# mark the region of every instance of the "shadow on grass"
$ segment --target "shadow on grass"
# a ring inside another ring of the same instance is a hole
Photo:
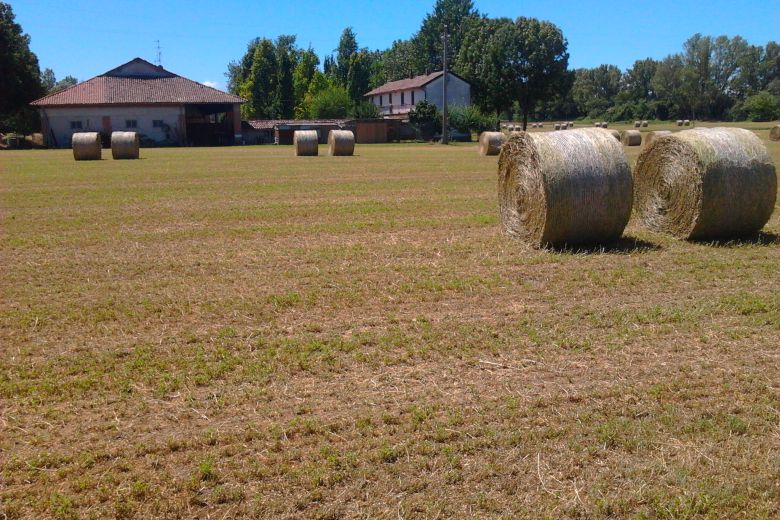
[[[644,253],[653,251],[657,251],[662,249],[660,245],[633,237],[628,236],[624,236],[613,242],[592,244],[577,244],[569,245],[549,246],[544,249],[553,252],[567,254],[626,254]]]
[[[747,246],[751,245],[762,246],[780,245],[780,235],[769,232],[762,231],[754,234],[741,237],[720,239],[692,240],[692,243],[714,247],[719,247],[726,248]]]

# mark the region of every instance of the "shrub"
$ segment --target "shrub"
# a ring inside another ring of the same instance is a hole
[[[762,122],[771,121],[780,118],[780,98],[766,91],[762,91],[747,98],[743,104],[743,108],[745,112],[747,119],[754,122]]]
[[[415,126],[420,135],[424,139],[431,139],[436,132],[441,132],[441,116],[436,106],[426,100],[422,100],[409,112],[409,120],[411,124]]]

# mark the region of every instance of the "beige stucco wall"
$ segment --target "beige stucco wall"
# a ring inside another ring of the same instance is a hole
[[[110,131],[122,131],[129,130],[136,131],[144,137],[158,141],[162,141],[166,139],[165,129],[153,127],[153,120],[161,120],[170,127],[169,138],[174,141],[178,138],[180,116],[184,116],[184,106],[158,105],[160,106],[113,106],[91,107],[50,107],[41,109],[42,120],[47,124],[56,137],[56,146],[63,147],[70,147],[72,134],[76,132],[102,132],[108,130],[103,128],[103,117],[108,115],[111,119],[111,126]],[[126,120],[137,120],[137,128],[133,129],[126,128]],[[81,121],[82,125],[81,129],[72,130],[70,125],[71,121]],[[45,136],[50,147],[55,145],[51,140],[51,133]]]

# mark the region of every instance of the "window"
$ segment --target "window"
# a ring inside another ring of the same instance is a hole
[[[411,91],[411,105],[415,105],[415,92],[413,91]]]
[[[401,92],[401,105],[404,105],[405,103],[405,93],[403,92]]]
[[[379,99],[379,105],[382,106],[383,104],[383,98],[380,94]]]
[[[164,125],[164,121],[162,120],[153,120],[153,127],[156,128],[162,128]]]
[[[137,128],[137,120],[126,120],[126,128]]]
[[[388,104],[392,105],[393,101],[392,97],[392,93],[389,93],[389,97]]]
[[[70,128],[73,130],[78,130],[82,129],[82,122],[80,121],[71,121],[70,124]]]

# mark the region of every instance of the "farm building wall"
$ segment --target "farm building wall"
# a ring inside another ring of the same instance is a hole
[[[79,107],[50,107],[41,109],[41,114],[45,139],[49,147],[70,147],[73,133],[80,132],[100,132],[107,135],[114,131],[137,131],[142,137],[161,143],[169,142],[176,143],[183,139],[184,106],[168,105],[154,106],[101,106]],[[128,127],[127,120],[136,122],[136,127]],[[155,126],[155,121],[162,122],[162,126]]]
[[[456,76],[452,74],[447,74],[448,84],[448,106],[452,107],[457,106],[467,106],[471,105],[471,99],[470,84]],[[424,87],[427,101],[435,105],[441,110],[443,107],[443,77],[439,77],[429,83]]]
[[[425,91],[421,88],[416,88],[388,93],[379,94],[371,96],[371,102],[380,109],[381,115],[400,114],[405,114],[412,110],[416,104],[425,99]]]

